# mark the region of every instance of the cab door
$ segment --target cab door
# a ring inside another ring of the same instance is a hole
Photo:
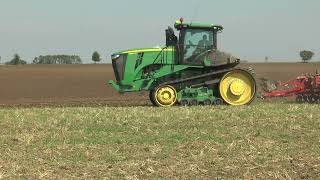
[[[196,29],[186,29],[182,35],[183,36],[183,40],[182,45],[183,43],[182,60],[183,64],[200,66],[204,66],[211,62],[213,62],[215,56],[214,53],[216,48],[215,45],[215,35],[214,31],[210,30]]]

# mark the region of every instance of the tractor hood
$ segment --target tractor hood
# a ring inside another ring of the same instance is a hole
[[[145,48],[131,49],[123,51],[122,51],[112,54],[112,56],[115,56],[125,54],[134,54],[141,53],[154,52],[169,51],[173,51],[173,48],[167,48],[169,47],[162,48],[158,47],[160,48]]]

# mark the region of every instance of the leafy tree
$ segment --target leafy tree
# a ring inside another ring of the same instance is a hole
[[[306,50],[304,50],[300,52],[300,57],[301,57],[303,62],[306,63],[311,60],[314,55],[314,52]]]
[[[80,57],[75,55],[45,55],[47,56],[43,56],[35,57],[33,61],[33,64],[82,64],[82,61]]]
[[[27,64],[27,62],[21,59],[19,55],[17,54],[15,54],[13,59],[10,61],[5,63],[8,65],[16,65],[23,64]]]
[[[92,61],[94,61],[96,63],[101,61],[101,59],[100,54],[96,51],[95,51],[92,56]]]
[[[38,64],[39,60],[38,57],[35,57],[32,63],[33,64]]]

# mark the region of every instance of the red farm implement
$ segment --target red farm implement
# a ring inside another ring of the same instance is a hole
[[[303,75],[295,78],[284,83],[277,83],[264,79],[262,79],[262,87],[265,92],[262,95],[265,97],[289,97],[287,96],[295,97],[297,102],[299,102],[320,103],[320,74],[316,72],[316,75]]]

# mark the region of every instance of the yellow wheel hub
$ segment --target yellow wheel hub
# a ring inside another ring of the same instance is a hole
[[[231,82],[230,86],[230,90],[232,94],[236,96],[240,96],[244,94],[245,90],[245,88],[244,83],[240,80],[236,80],[232,82]]]
[[[254,79],[251,74],[243,70],[234,70],[230,72],[224,75],[224,76],[221,80],[219,90],[220,90],[220,94],[223,100],[230,105],[244,105],[248,104],[252,101],[255,96],[256,90],[256,84]]]
[[[175,104],[177,99],[177,93],[175,89],[171,86],[167,85],[158,88],[155,93],[155,99],[158,105],[161,106],[171,106]]]

